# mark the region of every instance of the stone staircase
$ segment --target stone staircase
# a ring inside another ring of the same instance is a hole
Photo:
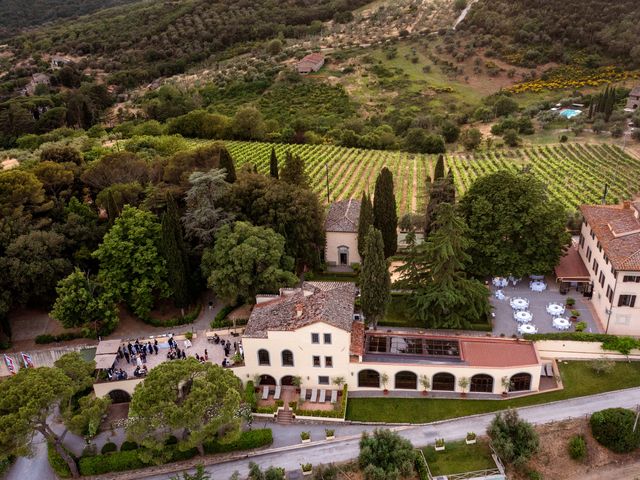
[[[276,422],[279,424],[286,425],[293,423],[293,413],[287,406],[286,409],[278,411]]]

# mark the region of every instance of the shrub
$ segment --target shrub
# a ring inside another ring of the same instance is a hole
[[[311,437],[310,432],[309,432],[304,431],[300,433],[300,436],[301,440],[310,440]]]
[[[633,430],[633,426],[635,419],[635,415],[633,411],[622,408],[610,408],[595,413],[591,416],[590,423],[594,438],[602,445],[617,453],[623,453],[630,452],[636,449],[640,446],[640,429]]]
[[[117,445],[112,442],[108,442],[103,445],[103,446],[101,450],[101,454],[105,455],[117,451]]]
[[[88,457],[97,455],[97,448],[95,444],[90,444],[86,446],[85,446],[82,452],[82,457]]]
[[[71,477],[71,472],[67,463],[58,452],[57,452],[53,443],[49,442],[47,446],[47,450],[48,460],[50,465],[56,474],[61,478],[67,478]],[[71,454],[68,450],[66,451]]]
[[[45,344],[57,342],[67,341],[84,337],[83,332],[66,332],[59,335],[55,335],[47,334],[38,335],[35,339],[35,344]]]
[[[125,441],[121,446],[120,450],[121,452],[137,450],[139,446],[136,442],[132,441]]]
[[[301,468],[303,472],[308,472],[312,470],[312,464],[310,463],[304,463],[306,464],[301,464]]]
[[[108,455],[100,455],[80,458],[79,465],[81,475],[98,475],[113,472],[117,472],[141,468],[148,466],[139,457],[137,451],[113,452]]]
[[[364,469],[364,476],[366,480],[382,479],[397,480],[411,476],[414,472],[415,454],[412,444],[407,440],[402,438],[398,434],[387,429],[375,429],[372,435],[364,432],[360,441],[360,452],[358,460],[360,467]]]
[[[201,307],[198,305],[190,312],[182,316],[172,318],[163,320],[151,318],[152,317],[145,318],[141,318],[144,322],[150,325],[157,327],[174,327],[193,323],[199,315]]]
[[[615,366],[615,362],[607,359],[603,357],[590,362],[590,366],[595,373],[599,375],[608,374],[614,370]]]
[[[423,455],[418,452],[416,456],[415,465],[415,469],[418,476],[420,480],[429,480],[429,476],[427,470],[427,466],[426,461]]]
[[[580,332],[584,331],[587,327],[587,323],[583,321],[579,321],[581,322],[577,322],[575,326],[575,330],[576,332]]]
[[[519,466],[523,465],[539,449],[539,437],[531,424],[519,418],[518,413],[514,410],[509,410],[504,413],[498,413],[487,430],[496,451],[501,458],[507,463]]]
[[[586,456],[587,452],[587,448],[585,440],[582,435],[575,435],[570,439],[568,448],[570,457],[575,460],[583,460]]]
[[[222,308],[216,315],[214,319],[211,323],[211,328],[220,328],[226,326],[225,320],[229,313],[233,311],[235,307],[229,305]],[[229,323],[228,320],[226,323]]]
[[[177,436],[171,435],[165,440],[165,446],[176,445],[178,442]]]
[[[335,435],[335,430],[333,429],[325,429],[326,438],[327,437],[331,437]]]
[[[254,381],[248,381],[245,390],[245,402],[250,406],[252,411],[256,411],[257,405],[257,400],[255,392]]]
[[[529,469],[527,473],[527,478],[530,480],[543,480],[543,477],[541,473],[536,470],[532,469]]]
[[[233,451],[255,449],[269,445],[274,442],[271,429],[256,429],[253,430],[242,432],[238,438],[230,442],[219,442],[215,440],[204,444],[204,449],[207,454],[223,453]]]

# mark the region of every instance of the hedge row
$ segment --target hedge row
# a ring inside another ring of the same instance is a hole
[[[86,336],[81,332],[67,332],[57,335],[46,334],[38,335],[35,339],[35,344],[45,344],[72,340],[80,338],[84,338]]]
[[[248,381],[245,390],[245,402],[250,406],[252,411],[256,411],[257,405],[257,399],[255,391],[254,382],[252,381]]]
[[[166,320],[162,320],[151,318],[152,317],[141,319],[146,323],[155,327],[174,327],[193,323],[200,313],[201,307],[199,304],[194,310],[188,313],[182,317],[177,317],[170,319]]]
[[[429,476],[426,461],[421,451],[416,451],[415,469],[418,476],[420,480],[429,480]]]
[[[232,312],[235,308],[234,306],[229,306],[229,305],[222,308],[216,315],[214,319],[211,323],[211,328],[220,328],[224,326],[223,323],[228,315],[228,314]]]
[[[115,472],[144,468],[150,465],[140,459],[139,450],[122,450],[107,454],[82,457],[79,462],[79,470],[82,475],[97,475]],[[236,440],[229,442],[212,441],[204,443],[204,449],[207,454],[212,454],[259,448],[271,444],[273,440],[271,429],[257,429],[249,431],[242,432]],[[195,457],[198,453],[196,448],[181,450],[172,442],[167,442],[171,444],[165,446],[166,463],[181,461]]]
[[[613,337],[612,335],[595,333],[575,332],[559,332],[555,333],[527,334],[523,335],[523,338],[534,341],[541,340],[565,340],[570,341],[593,342],[604,342]]]
[[[333,418],[344,418],[346,413],[347,397],[348,386],[345,384],[343,388],[341,403],[340,409],[336,410],[303,410],[297,408],[297,402],[290,402],[290,406],[294,412],[295,415],[302,416],[318,417]]]
[[[72,476],[71,472],[67,463],[62,457],[56,450],[54,444],[49,441],[47,445],[47,450],[48,460],[50,465],[56,474],[60,478],[68,478]],[[69,452],[72,456],[74,455]]]

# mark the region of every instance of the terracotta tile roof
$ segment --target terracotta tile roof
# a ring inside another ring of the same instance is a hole
[[[621,205],[595,206],[582,205],[580,208],[586,222],[590,226],[615,270],[640,270],[640,221],[636,216],[636,207],[634,203],[634,207]]]
[[[330,232],[345,232],[354,233],[358,231],[358,226],[361,202],[358,200],[350,199],[348,200],[343,200],[332,203],[329,209],[325,223],[325,231]]]
[[[317,322],[323,322],[349,332],[352,328],[355,297],[356,293],[355,284],[348,282],[305,282],[300,289],[282,291],[280,297],[260,304],[256,304],[249,318],[244,335],[248,337],[266,338],[269,331],[292,331]]]
[[[519,341],[496,339],[470,339],[460,340],[462,358],[469,366],[478,367],[510,367],[534,365],[539,363],[539,359],[534,346],[532,342],[519,340]]]
[[[352,323],[351,338],[350,353],[353,355],[357,355],[361,356],[364,355],[365,337],[365,326],[363,322],[358,321]]]
[[[578,250],[578,245],[574,242],[567,250],[555,268],[555,273],[557,278],[564,281],[588,281],[590,278],[590,274],[581,257]]]
[[[325,58],[323,54],[319,53],[311,53],[302,58],[298,63],[305,63],[307,62],[315,64],[319,64],[323,62]]]

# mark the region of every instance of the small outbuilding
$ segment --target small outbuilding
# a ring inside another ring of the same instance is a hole
[[[346,269],[350,269],[352,265],[361,262],[358,250],[358,227],[361,203],[359,200],[353,199],[336,201],[330,206],[325,223],[326,242],[325,251],[325,261],[328,267],[341,267]]]
[[[325,61],[325,56],[321,53],[313,53],[304,57],[298,62],[296,66],[297,70],[300,74],[307,74],[312,72],[316,72],[321,69]]]
[[[625,110],[629,111],[633,111],[637,110],[640,105],[640,86],[635,86],[637,87],[633,88],[629,95],[625,109]]]

